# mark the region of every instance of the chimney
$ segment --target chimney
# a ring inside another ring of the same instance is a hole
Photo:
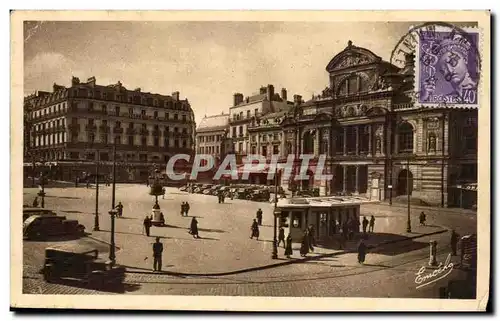
[[[94,76],[87,79],[87,84],[92,85],[90,86],[95,86],[96,82],[96,78]]]
[[[174,101],[179,101],[179,94],[181,94],[177,91],[176,91],[172,93],[172,97]]]
[[[272,101],[274,96],[274,86],[269,84],[268,86],[267,84],[267,99],[268,101]]]
[[[77,77],[72,77],[72,86],[78,85],[80,82],[79,78]]]
[[[233,96],[233,106],[236,106],[243,102],[243,94],[239,93],[235,93]]]
[[[302,96],[298,95],[294,95],[294,105],[296,106],[301,104],[302,100]]]
[[[282,88],[281,93],[281,97],[283,101],[287,101],[287,92],[286,88]]]
[[[266,92],[266,87],[261,86],[260,89],[260,94],[265,94]]]

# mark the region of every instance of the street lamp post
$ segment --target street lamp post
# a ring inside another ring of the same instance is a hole
[[[278,178],[276,174],[275,175],[275,192],[274,207],[273,216],[274,220],[273,237],[273,242],[272,259],[277,259],[278,257],[277,242],[277,218],[278,214],[277,203],[278,195],[277,191],[278,185]]]
[[[40,173],[40,183],[41,189],[38,194],[41,198],[41,208],[44,208],[45,203],[44,200],[46,194],[44,190],[45,181],[45,177],[43,171],[43,169]]]
[[[98,208],[99,196],[99,159],[100,159],[99,155],[99,151],[97,151],[96,173],[96,177],[95,181],[96,185],[96,191],[95,210],[94,229],[92,230],[97,231],[101,230],[100,229],[99,224]]]
[[[111,236],[110,245],[109,258],[110,260],[112,265],[116,264],[115,263],[116,258],[115,253],[115,241],[114,237],[115,227],[115,219],[117,212],[117,210],[113,208],[113,209],[108,212],[110,214],[111,220]]]
[[[114,209],[115,209],[115,199],[116,181],[116,139],[115,139],[113,147],[113,155],[112,174],[113,179],[112,182],[112,204],[111,208]]]
[[[408,200],[407,209],[407,232],[410,233],[411,233],[411,220],[410,213],[411,211],[410,206],[411,202],[410,187],[410,177],[409,175],[410,171],[409,164],[410,166],[409,157],[407,160],[407,174],[406,178],[407,182],[407,196]]]

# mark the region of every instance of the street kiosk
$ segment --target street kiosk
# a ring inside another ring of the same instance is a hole
[[[378,201],[359,196],[332,196],[330,197],[290,198],[280,199],[277,204],[275,215],[279,218],[277,228],[283,227],[286,236],[289,232],[293,242],[300,242],[306,229],[312,224],[315,232],[315,238],[320,241],[331,239],[337,234],[342,223],[350,219],[360,220],[360,206],[364,204],[369,204],[380,203]]]

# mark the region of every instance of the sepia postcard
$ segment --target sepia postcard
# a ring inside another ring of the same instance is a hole
[[[490,260],[490,11],[11,11],[11,308],[251,311],[484,311],[489,300]]]

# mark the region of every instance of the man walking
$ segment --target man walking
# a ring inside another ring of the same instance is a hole
[[[123,214],[123,206],[121,202],[120,201],[116,207],[118,213],[118,217],[120,217],[121,218]]]
[[[424,212],[422,211],[419,216],[420,224],[421,226],[425,226],[426,216]]]
[[[262,226],[262,222],[263,214],[262,210],[259,208],[256,214],[257,221],[259,226]]]
[[[143,222],[145,232],[148,237],[150,236],[150,228],[152,225],[152,223],[149,216],[146,216]]]
[[[372,232],[373,234],[374,230],[375,219],[373,215],[372,214],[370,219],[369,226],[369,232]]]
[[[162,259],[163,245],[160,241],[160,237],[156,237],[156,241],[157,242],[153,243],[153,251],[154,265],[153,270],[156,271],[161,271],[162,263]]]
[[[280,227],[279,230],[278,238],[278,242],[277,247],[278,245],[278,248],[282,241],[283,243],[284,248],[286,247],[285,236],[285,232],[283,227]]]
[[[363,233],[366,233],[369,222],[364,215],[362,223]]]

